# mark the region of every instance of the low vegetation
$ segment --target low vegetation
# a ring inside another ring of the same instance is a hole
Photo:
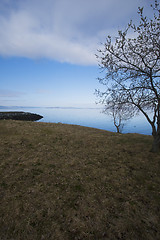
[[[91,128],[71,125],[47,123],[26,122],[7,120],[1,120],[0,125],[0,228],[0,240],[39,240],[43,239],[66,240],[82,240],[122,239],[137,240],[160,239],[160,154],[154,154],[149,151],[153,137],[136,134],[119,134]]]

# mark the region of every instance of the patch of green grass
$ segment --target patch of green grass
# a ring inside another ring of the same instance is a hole
[[[138,134],[118,134],[96,129],[72,125],[13,121],[0,121],[0,199],[0,240],[4,239],[9,240],[14,239],[18,240],[45,239],[64,240],[81,239],[100,240],[105,239],[156,240],[160,239],[160,219],[159,214],[160,192],[160,154],[154,154],[149,151],[151,147],[152,137]]]

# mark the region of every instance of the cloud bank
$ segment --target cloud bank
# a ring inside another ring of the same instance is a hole
[[[32,58],[47,58],[62,62],[66,62],[74,64],[88,65],[92,65],[96,64],[95,54],[100,42],[104,42],[106,36],[115,32],[116,29],[122,25],[126,25],[136,12],[138,6],[143,6],[146,1],[144,0],[76,0],[27,0],[23,1],[19,0],[0,0],[0,56],[14,56]]]

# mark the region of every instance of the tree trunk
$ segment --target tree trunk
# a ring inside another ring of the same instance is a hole
[[[151,135],[153,135],[153,142],[151,151],[153,152],[157,152],[160,151],[160,131],[157,131],[155,134],[155,132]]]
[[[117,130],[117,133],[120,133],[119,126],[115,125]]]

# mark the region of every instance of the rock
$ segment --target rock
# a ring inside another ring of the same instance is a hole
[[[37,114],[26,112],[0,112],[0,120],[16,120],[31,121],[35,121],[39,120],[43,118],[43,116]]]

